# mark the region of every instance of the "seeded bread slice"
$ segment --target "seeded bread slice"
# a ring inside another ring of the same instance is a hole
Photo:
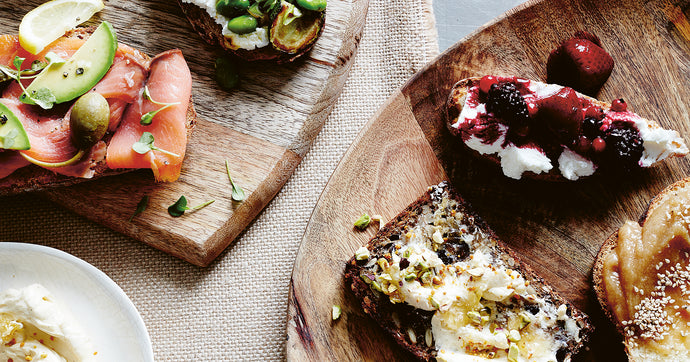
[[[686,357],[679,357],[675,359],[673,357],[656,354],[644,349],[637,347],[633,340],[632,336],[628,335],[622,321],[617,319],[614,312],[609,305],[604,278],[605,260],[616,253],[615,248],[617,247],[619,238],[619,232],[617,231],[608,237],[602,245],[595,261],[593,269],[593,287],[599,302],[605,314],[615,326],[617,331],[624,337],[624,346],[630,362],[681,360]],[[678,198],[679,193],[690,190],[690,178],[686,178],[669,186],[651,200],[647,208],[638,221],[639,226],[644,227],[650,216],[665,202],[671,199]],[[687,357],[687,347],[680,345],[675,345],[671,348],[677,351],[683,351]],[[689,203],[690,200],[683,200]]]
[[[446,125],[452,135],[462,138],[461,131],[452,125],[457,122],[457,120],[464,107],[468,93],[471,87],[479,86],[481,77],[473,77],[459,80],[453,87],[447,101],[446,110]],[[548,181],[569,181],[561,173],[557,164],[552,161],[553,168],[547,173],[541,173],[537,174],[530,171],[525,171],[523,176],[527,178]],[[680,142],[674,144],[675,149],[671,151],[666,157],[683,157],[688,153],[688,149],[681,138]],[[596,106],[600,107],[605,111],[609,111],[612,104],[601,101],[583,94],[577,93],[579,97],[589,100]],[[470,149],[473,154],[488,160],[494,164],[501,165],[501,158],[496,154],[482,154],[476,150]],[[659,130],[663,128],[655,121],[648,119],[642,119],[647,123],[650,130]],[[579,177],[584,178],[589,176]]]
[[[428,191],[377,232],[366,246],[369,258],[362,258],[362,249],[346,264],[345,281],[361,304],[364,311],[372,318],[405,349],[420,360],[435,360],[439,352],[436,347],[436,338],[433,334],[432,321],[437,310],[426,310],[414,307],[406,301],[393,303],[391,294],[381,292],[381,286],[370,283],[377,278],[377,272],[373,272],[382,259],[391,264],[396,260],[391,253],[400,253],[408,243],[406,234],[422,224],[443,225],[431,216],[445,214],[447,219],[462,220],[469,233],[486,236],[480,240],[471,242],[472,246],[458,247],[448,241],[438,252],[442,253],[445,266],[457,261],[475,259],[474,248],[488,250],[494,261],[492,267],[504,266],[518,272],[527,282],[533,295],[541,299],[544,304],[520,299],[514,295],[505,303],[496,303],[494,309],[496,321],[501,318],[500,309],[517,308],[516,312],[530,309],[538,314],[540,309],[554,311],[561,307],[577,330],[575,338],[566,339],[565,324],[548,329],[547,333],[558,335],[566,341],[556,352],[557,361],[569,361],[586,342],[593,328],[587,316],[563,298],[548,285],[526,264],[519,260],[518,256],[500,241],[482,219],[473,212],[470,207],[451,187],[446,181],[436,186],[431,186]],[[494,354],[493,358],[506,360],[506,355]],[[402,259],[398,265],[401,270],[404,265]]]
[[[93,177],[88,179],[76,177],[71,177],[55,173],[47,169],[32,164],[17,170],[10,175],[0,179],[0,196],[9,195],[58,187],[68,186],[103,177],[110,176],[134,171],[137,169],[109,169],[104,160],[93,166],[95,173]],[[190,100],[186,115],[186,121],[187,137],[191,135],[197,123],[197,115],[194,109],[192,100],[190,96]],[[86,38],[95,31],[96,27],[89,27],[87,28],[77,28],[65,33],[65,37]],[[148,56],[142,53],[142,55],[148,58]]]

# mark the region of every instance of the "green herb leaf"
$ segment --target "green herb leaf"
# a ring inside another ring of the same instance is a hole
[[[148,195],[144,195],[137,205],[137,207],[134,213],[129,219],[128,221],[130,222],[134,219],[133,218],[145,211],[148,205],[149,200],[149,196]]]
[[[35,94],[31,97],[35,103],[44,109],[51,109],[56,102],[56,97],[49,88],[44,87],[37,90]]]
[[[15,56],[14,61],[13,59],[13,64],[17,70],[17,71],[21,71],[21,66],[23,63],[25,59],[18,56]]]
[[[174,204],[168,207],[168,213],[173,217],[178,217],[182,216],[187,210],[194,211],[198,210],[213,203],[216,200],[211,200],[197,206],[191,208],[187,206],[187,200],[185,196],[181,196]]]
[[[228,160],[225,161],[226,171],[227,175],[232,187],[232,191],[231,196],[232,200],[236,202],[242,202],[245,198],[245,194],[242,188],[234,182],[230,174],[229,165],[229,164]]]
[[[144,87],[143,97],[148,100],[155,104],[164,106],[156,110],[148,112],[142,115],[140,122],[141,125],[149,125],[152,123],[153,119],[157,113],[163,110],[172,106],[180,104],[180,102],[168,103],[159,102],[154,100],[151,96],[147,86]]]
[[[154,137],[152,133],[148,132],[143,132],[142,136],[141,136],[139,141],[135,142],[132,146],[132,149],[136,152],[140,154],[145,154],[150,151],[156,150],[163,153],[176,157],[181,157],[181,156],[172,152],[164,150],[159,148],[154,145]]]
[[[366,213],[364,213],[354,224],[355,227],[361,230],[363,230],[367,228],[371,221],[371,217]]]

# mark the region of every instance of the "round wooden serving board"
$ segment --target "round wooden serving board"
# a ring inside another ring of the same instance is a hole
[[[448,179],[505,242],[563,295],[591,316],[597,329],[588,346],[576,359],[592,361],[624,360],[623,347],[608,321],[604,319],[591,287],[591,269],[600,244],[626,220],[637,220],[651,198],[669,184],[690,174],[690,162],[687,158],[670,160],[642,172],[624,175],[616,179],[594,178],[577,182],[551,183],[508,179],[496,165],[476,159],[451,138],[445,127],[444,105],[452,85],[463,78],[488,74],[515,75],[538,80],[545,79],[546,60],[551,50],[579,29],[596,33],[616,62],[612,75],[599,95],[603,101],[624,97],[633,111],[656,120],[665,127],[677,129],[690,142],[690,109],[686,103],[690,96],[690,0],[650,1],[631,0],[611,1],[559,0],[555,1],[531,1],[515,9],[459,42],[422,70],[390,98],[364,128],[330,179],[311,217],[295,262],[290,289],[287,328],[287,357],[292,361],[361,360],[398,360],[410,358],[366,315],[345,285],[342,277],[346,261],[376,233],[376,226],[361,232],[353,229],[353,223],[363,212],[382,215],[385,223],[424,192],[427,186]],[[343,313],[339,320],[331,321],[332,305],[341,305]]]
[[[86,24],[96,24],[105,19],[114,25],[119,42],[130,45],[152,56],[168,49],[177,48],[182,50],[193,74],[193,102],[198,115],[198,124],[189,141],[181,177],[177,182],[155,184],[151,171],[140,171],[83,183],[76,186],[43,192],[45,196],[84,216],[197,265],[207,266],[262,210],[286,182],[309,148],[331,110],[345,82],[356,52],[368,8],[368,0],[329,0],[324,30],[311,52],[293,63],[279,66],[267,62],[241,63],[241,86],[229,92],[219,88],[214,79],[214,60],[224,54],[220,48],[207,45],[191,27],[176,1],[165,0],[133,1],[105,0],[106,7]],[[45,1],[40,0],[0,2],[0,34],[16,34],[23,15]],[[214,203],[198,211],[179,218],[169,217],[166,209],[183,194],[192,206],[214,198]],[[225,171],[225,160],[230,161],[230,172],[234,179],[244,190],[247,197],[240,205],[231,201],[231,187]],[[128,222],[144,195],[150,195],[147,211]]]

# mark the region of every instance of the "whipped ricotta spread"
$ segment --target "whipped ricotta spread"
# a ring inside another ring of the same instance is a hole
[[[471,361],[500,360],[513,362],[522,361],[556,361],[561,349],[569,350],[569,343],[575,344],[581,340],[580,332],[581,326],[571,316],[567,306],[544,298],[517,269],[520,264],[507,254],[497,256],[497,242],[476,225],[473,218],[462,213],[457,202],[448,196],[447,191],[437,187],[433,207],[425,206],[416,223],[393,241],[390,254],[369,255],[362,278],[372,289],[386,294],[392,303],[405,303],[425,311],[434,311],[430,327],[424,339],[429,347],[434,346],[439,361]],[[411,329],[408,333],[413,344],[417,338]]]
[[[573,150],[570,145],[561,145],[560,155],[551,160],[543,149],[533,143],[518,146],[508,139],[509,127],[504,123],[495,121],[492,113],[487,111],[486,105],[480,95],[479,85],[474,84],[468,91],[458,117],[449,127],[456,133],[461,134],[464,142],[469,148],[483,155],[493,155],[499,159],[504,175],[519,180],[526,171],[536,174],[549,173],[555,166],[565,179],[574,180],[594,174],[598,165],[586,156]],[[664,129],[632,112],[626,111],[618,112],[607,110],[604,115],[603,124],[609,126],[615,122],[632,123],[639,132],[644,148],[642,155],[638,162],[639,167],[649,167],[654,163],[674,155],[685,155],[689,150],[677,131]],[[510,80],[517,84],[528,108],[537,109],[539,102],[560,92],[565,87],[519,78],[507,78],[497,77],[504,80]],[[583,96],[577,95],[584,103],[591,102]],[[477,125],[484,129],[477,132]]]
[[[233,49],[239,49],[252,50],[264,47],[269,44],[269,31],[267,27],[259,27],[253,32],[245,34],[237,34],[227,29],[227,25],[230,19],[216,12],[216,4],[217,0],[181,0],[185,3],[190,3],[199,7],[207,12],[214,19],[217,24],[221,25],[223,34],[226,39],[226,43]]]
[[[0,294],[0,337],[2,341],[0,348],[0,361],[54,361],[58,362],[87,361],[97,361],[97,353],[91,344],[90,340],[73,317],[56,302],[54,298],[46,288],[39,284],[33,284],[21,289],[8,289]]]

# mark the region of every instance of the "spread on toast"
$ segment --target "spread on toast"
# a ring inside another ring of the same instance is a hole
[[[594,271],[594,284],[600,303],[625,339],[626,349],[631,361],[661,361],[690,359],[690,281],[690,182],[686,179],[671,186],[654,199],[641,223],[629,221],[607,240],[599,254]]]
[[[567,361],[584,343],[591,328],[587,317],[551,289],[496,238],[491,231],[445,183],[430,187],[428,192],[380,230],[367,246],[358,250],[346,266],[347,282],[368,313],[403,346],[419,358],[426,360],[434,358],[440,361],[481,360],[528,361]]]
[[[625,102],[621,99],[608,104],[577,93],[571,88],[515,77],[485,76],[481,78],[470,78],[462,80],[455,85],[448,101],[447,125],[451,133],[460,137],[463,143],[472,150],[501,164],[504,175],[518,180],[525,174],[547,178],[574,180],[592,175],[597,171],[626,171],[649,166],[670,156],[685,156],[689,151],[683,139],[676,131],[663,129],[656,123],[628,110]]]

